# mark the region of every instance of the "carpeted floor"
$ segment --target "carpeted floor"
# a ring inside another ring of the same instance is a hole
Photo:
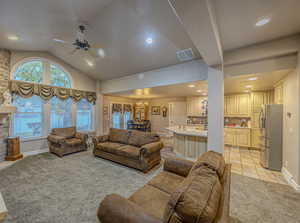
[[[147,174],[98,158],[94,158],[91,152],[83,152],[67,156],[62,159],[48,153],[28,157],[18,162],[12,166],[0,171],[0,190],[5,200],[9,211],[9,215],[5,223],[97,223],[96,213],[99,203],[106,194],[117,193],[123,196],[128,197],[136,190],[142,186],[162,169],[159,167]],[[252,223],[257,222],[287,223],[300,222],[300,194],[295,192],[289,186],[265,182],[253,178],[249,178],[241,175],[232,174],[231,201],[231,214],[233,223],[248,222]]]

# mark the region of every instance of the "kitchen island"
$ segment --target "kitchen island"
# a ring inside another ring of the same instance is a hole
[[[169,131],[173,132],[174,135],[173,140],[173,144],[174,152],[181,156],[182,156],[187,159],[194,160],[195,160],[201,155],[207,151],[207,131],[205,130],[201,130],[194,127],[184,126],[175,126],[166,128]]]

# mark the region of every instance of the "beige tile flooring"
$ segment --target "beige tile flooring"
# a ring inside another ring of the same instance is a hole
[[[273,171],[266,169],[261,166],[259,161],[260,159],[260,151],[246,148],[233,147],[225,146],[225,161],[232,164],[232,172],[235,173],[254,178],[266,181],[283,184],[287,184],[287,183],[283,176],[281,172]]]

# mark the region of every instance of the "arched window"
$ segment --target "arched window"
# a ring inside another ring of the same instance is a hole
[[[72,100],[70,99],[63,101],[53,97],[50,102],[50,115],[49,113],[49,109],[44,109],[46,105],[40,97],[36,96],[29,98],[23,98],[19,96],[15,96],[13,102],[13,104],[17,107],[17,111],[13,116],[12,135],[21,137],[22,138],[34,138],[43,136],[50,128],[64,127],[71,126],[73,122],[72,109]],[[22,63],[19,63],[12,72],[12,79],[16,80],[49,85],[68,88],[72,87],[69,74],[60,66],[46,59],[40,58],[31,58],[26,60]]]
[[[26,62],[17,67],[17,68],[13,74],[13,79],[23,81],[37,83],[42,83],[43,81],[43,77],[44,69],[43,62],[39,60],[31,60],[33,61]]]
[[[30,82],[34,83],[38,83],[60,87],[71,88],[72,86],[70,76],[62,67],[46,59],[40,58],[33,58],[31,59],[27,59],[22,63],[17,66],[13,72],[12,79],[22,81]]]
[[[71,83],[68,74],[58,66],[54,64],[50,64],[50,85],[55,86],[69,88],[71,88]]]

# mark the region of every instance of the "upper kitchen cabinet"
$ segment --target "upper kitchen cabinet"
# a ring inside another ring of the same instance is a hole
[[[203,113],[205,113],[205,110],[202,103],[205,100],[207,100],[207,97],[188,97],[187,100],[187,116],[203,116]]]
[[[250,107],[250,98],[249,94],[238,94],[236,95],[231,95],[225,96],[224,101],[224,115],[228,117],[249,117],[250,115],[250,111],[249,113]]]
[[[253,92],[251,95],[251,99],[252,113],[256,113],[261,111],[262,105],[267,104],[272,104],[274,100],[273,101],[274,95],[273,91],[265,91],[263,92]]]

